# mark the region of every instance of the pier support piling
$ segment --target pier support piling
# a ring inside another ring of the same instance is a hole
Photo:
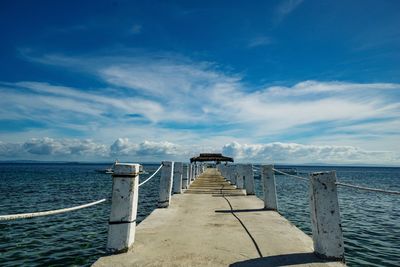
[[[133,245],[135,236],[136,222],[138,199],[138,185],[140,165],[138,164],[122,163],[116,163],[114,166],[111,210],[109,224],[107,246],[107,250],[114,253],[120,253],[125,252]]]
[[[181,162],[176,162],[174,163],[173,182],[173,193],[176,194],[181,194],[182,192],[182,185],[183,167],[183,163]]]
[[[273,168],[273,165],[263,165],[261,168],[261,172],[264,197],[263,195],[264,205],[264,209],[271,210],[278,210],[278,204],[276,192],[275,176]]]
[[[314,246],[314,250],[316,255],[322,258],[338,260],[344,261],[344,251],[343,236],[342,232],[338,199],[336,183],[336,171],[331,171],[329,172],[320,172],[310,174],[309,196],[310,202],[310,209],[312,229],[312,235]]]
[[[158,207],[161,208],[167,208],[169,205],[171,200],[171,196],[173,177],[174,162],[170,161],[164,161],[162,162],[163,166],[161,170],[161,174],[159,192],[159,196]]]

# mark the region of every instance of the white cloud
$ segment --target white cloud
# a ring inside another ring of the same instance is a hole
[[[0,158],[7,159],[41,159],[45,160],[50,159],[54,160],[63,159],[78,159],[83,160],[88,159],[95,159],[93,158],[101,159],[108,156],[108,150],[107,145],[99,144],[89,139],[85,140],[73,139],[56,139],[46,137],[42,138],[33,138],[23,143],[12,143],[0,142]]]
[[[0,142],[0,158],[5,159],[27,159],[50,160],[57,160],[61,159],[66,160],[109,160],[119,158],[137,161],[166,160],[172,160],[178,158],[182,160],[189,157],[187,148],[175,144],[170,142],[162,141],[163,142],[145,141],[136,143],[126,138],[119,138],[109,146],[105,144],[99,143],[89,139],[85,140],[75,139],[56,139],[46,137],[42,138],[33,138],[22,143],[12,143]]]
[[[336,81],[326,82],[322,82],[310,80],[298,83],[291,87],[277,86],[270,87],[265,89],[266,93],[271,96],[297,96],[311,94],[334,93],[349,93],[353,94],[357,91],[361,91],[364,92],[370,90],[400,90],[400,85],[391,83],[371,83],[367,84],[353,83]]]
[[[397,149],[400,143],[397,127],[400,121],[399,84],[389,83],[360,83],[336,81],[303,81],[290,86],[272,86],[256,88],[245,83],[240,76],[222,70],[215,64],[204,62],[195,62],[179,56],[160,54],[138,56],[69,58],[60,56],[46,56],[34,60],[42,63],[59,65],[92,75],[107,83],[107,88],[76,88],[40,82],[27,81],[15,83],[2,83],[0,90],[0,105],[8,107],[0,111],[0,119],[22,120],[27,119],[46,124],[47,132],[28,130],[32,136],[69,137],[55,132],[57,128],[77,131],[82,136],[111,143],[118,137],[134,140],[152,140],[156,144],[153,152],[151,143],[133,145],[123,139],[115,144],[114,152],[124,155],[149,152],[161,155],[174,150],[163,143],[164,151],[158,146],[165,140],[180,145],[193,152],[212,150],[232,141],[243,143],[262,143],[278,140],[311,144],[354,145],[364,149],[371,147],[370,143],[377,142],[385,149]],[[10,140],[10,136],[0,132],[2,140]]]
[[[284,18],[294,11],[297,7],[298,8],[303,1],[304,0],[283,0],[285,1],[281,1],[279,5],[277,6],[275,14],[275,23],[278,24],[284,20]]]
[[[270,37],[266,36],[259,36],[250,40],[249,44],[248,42],[248,47],[251,48],[262,46],[270,45],[273,41]]]
[[[44,137],[46,138],[34,138],[22,144],[23,150],[30,154],[41,155],[54,155],[58,156],[79,155],[91,155],[96,156],[103,157],[107,155],[107,147],[104,145],[95,143],[91,140],[68,139],[56,140],[52,138]]]
[[[118,159],[133,162],[143,162],[169,160],[182,161],[188,162],[189,158],[203,152],[204,148],[195,145],[189,146],[184,146],[165,141],[151,141],[135,142],[127,138],[118,138],[110,145],[99,143],[92,140],[64,139],[46,138],[31,139],[22,143],[12,143],[0,142],[0,159],[7,159],[68,160],[111,160]],[[215,147],[206,151],[221,152],[234,158],[236,162],[269,163],[287,163],[292,164],[299,163],[362,164],[378,164],[399,165],[400,154],[395,152],[364,150],[358,147],[350,146],[318,145],[307,145],[295,143],[285,143],[279,142],[260,144],[248,144],[236,142],[230,142],[221,147]]]
[[[131,142],[128,138],[119,138],[111,145],[110,150],[111,155],[116,156],[129,156],[127,155],[134,156],[132,155],[139,156],[151,156],[155,158],[161,157],[163,156],[167,157],[170,155],[174,156],[178,156],[185,153],[178,145],[168,142],[158,142],[146,141],[139,143],[135,143]]]
[[[292,143],[282,143],[278,142],[265,144],[241,144],[236,142],[232,142],[223,146],[223,153],[233,157],[239,161],[244,162],[271,163],[320,163],[337,164],[344,163],[363,164],[367,163],[398,164],[400,158],[400,154],[389,151],[368,151],[352,146],[307,145]]]

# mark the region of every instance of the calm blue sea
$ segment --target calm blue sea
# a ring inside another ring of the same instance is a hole
[[[0,266],[89,266],[97,259],[104,255],[107,236],[107,225],[110,208],[110,201],[89,208],[64,214],[44,217],[4,222],[0,222]],[[90,164],[0,164],[0,215],[15,213],[31,212],[61,208],[82,204],[111,196],[111,175],[95,173],[95,169],[106,168],[110,165]],[[344,188],[339,188],[339,197],[345,243],[346,259],[349,266],[400,266],[400,196],[395,196]],[[282,176],[277,176],[277,187],[280,212],[302,230],[310,234],[310,225],[307,182]],[[344,167],[309,167],[297,166],[298,171],[306,172],[336,169],[340,181],[366,186],[400,191],[400,168]],[[158,192],[159,175],[140,188],[138,218],[139,223],[156,207]],[[150,174],[159,166],[146,164],[145,168]],[[261,197],[261,187],[260,180],[256,178],[257,194]],[[148,175],[142,175],[140,179],[145,179]]]

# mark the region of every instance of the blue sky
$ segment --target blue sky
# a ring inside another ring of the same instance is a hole
[[[0,45],[0,159],[87,160],[108,160],[116,158],[136,161],[183,160],[202,151],[222,152],[235,157],[238,161],[288,163],[328,163],[400,165],[400,22],[398,1],[292,1],[62,1],[1,1],[0,6],[0,27],[2,38]]]

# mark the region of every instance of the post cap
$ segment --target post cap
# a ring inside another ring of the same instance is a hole
[[[131,163],[115,163],[114,165],[114,169],[113,176],[136,176],[143,170],[143,166],[139,164]]]

